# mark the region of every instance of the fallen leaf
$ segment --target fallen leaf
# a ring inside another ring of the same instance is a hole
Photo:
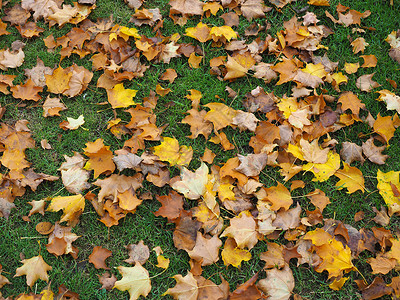
[[[251,253],[247,250],[238,248],[234,239],[233,238],[229,238],[225,241],[224,248],[221,253],[221,256],[223,260],[225,265],[227,266],[231,265],[237,268],[239,268],[241,264],[242,261],[249,261],[251,258]]]
[[[134,267],[126,267],[122,266],[116,267],[122,276],[122,279],[115,282],[114,287],[115,288],[121,291],[128,291],[130,295],[130,300],[135,300],[142,296],[146,297],[150,293],[151,287],[151,283],[148,271],[140,265],[137,261]]]
[[[172,167],[176,165],[180,166],[187,166],[190,162],[192,158],[193,152],[192,148],[184,145],[180,146],[178,141],[174,138],[164,137],[160,145],[154,147],[154,154],[158,156],[162,161],[168,161]]]
[[[221,236],[222,237],[226,236],[234,239],[237,244],[238,248],[242,249],[245,247],[251,249],[257,244],[258,240],[256,229],[256,223],[254,219],[251,215],[249,211],[244,211],[239,214],[240,215],[235,217],[230,220],[230,226],[225,229]]]
[[[108,172],[113,172],[115,169],[115,165],[112,159],[114,154],[109,150],[109,146],[105,146],[102,139],[98,138],[95,142],[89,142],[85,144],[86,146],[84,154],[90,158],[85,164],[84,169],[89,170],[94,170],[94,178],[96,178],[101,174]]]
[[[294,278],[291,270],[288,265],[284,265],[286,266],[281,270],[277,269],[266,270],[267,278],[260,280],[257,284],[258,288],[270,297],[267,299],[280,300],[289,299],[294,288]]]
[[[172,277],[176,280],[176,284],[173,288],[169,288],[162,296],[169,295],[173,296],[176,299],[182,299],[193,300],[198,299],[198,292],[199,294],[197,282],[192,273],[188,271],[188,273],[184,278],[182,275],[178,274],[179,275],[175,275]]]
[[[63,121],[59,126],[61,126],[59,127],[65,130],[75,130],[85,123],[84,117],[85,116],[81,115],[76,119],[72,119],[74,118],[67,117],[67,121]]]
[[[46,211],[56,211],[63,210],[63,214],[60,220],[60,222],[66,221],[70,223],[74,223],[77,218],[81,215],[84,209],[85,205],[85,198],[81,195],[76,195],[72,196],[59,196],[52,198],[51,202]]]
[[[92,253],[89,256],[89,262],[93,264],[94,265],[96,269],[111,269],[107,267],[105,260],[112,255],[112,252],[110,250],[103,248],[100,246],[95,246],[93,249]]]
[[[354,192],[360,189],[363,193],[365,189],[364,182],[364,178],[362,173],[358,168],[354,167],[352,167],[348,164],[344,162],[343,165],[343,169],[336,171],[335,176],[337,176],[340,180],[336,183],[336,187],[340,190],[340,189],[347,188],[349,194]]]
[[[125,260],[124,261],[130,264],[134,264],[137,262],[141,264],[141,265],[145,263],[149,258],[150,256],[150,252],[148,246],[144,244],[143,240],[142,240],[137,244],[130,244],[124,247],[129,251],[129,258]]]
[[[47,282],[49,280],[47,272],[53,269],[43,259],[41,255],[39,255],[28,259],[22,260],[23,266],[16,269],[16,274],[13,276],[16,277],[26,275],[26,281],[28,286],[32,287],[37,280],[41,279]]]
[[[125,89],[122,82],[121,84],[117,84],[111,89],[107,89],[108,102],[110,103],[113,109],[118,108],[124,108],[137,104],[137,103],[133,101],[133,97],[135,97],[137,92],[137,90],[129,89]]]
[[[219,259],[219,248],[222,244],[221,240],[216,235],[211,238],[206,238],[199,232],[197,232],[196,244],[192,250],[187,251],[189,256],[193,259],[201,262],[201,265],[204,266],[210,265],[217,262]]]
[[[370,92],[371,90],[380,86],[381,86],[380,84],[372,80],[372,76],[373,77],[375,73],[371,73],[373,74],[368,74],[360,76],[356,81],[356,86],[361,90],[366,92]]]

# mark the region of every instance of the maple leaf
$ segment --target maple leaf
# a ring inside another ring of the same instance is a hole
[[[60,128],[64,129],[65,130],[75,130],[85,123],[83,114],[82,116],[81,114],[77,119],[72,119],[74,118],[67,117],[67,121],[64,121],[59,124]]]
[[[293,202],[291,195],[289,191],[284,185],[279,182],[277,186],[273,186],[264,189],[266,193],[265,200],[266,200],[272,204],[270,208],[274,211],[278,211],[281,207],[282,208],[287,211]]]
[[[329,1],[330,0],[310,0],[306,3],[313,5],[318,6],[330,6]]]
[[[396,34],[396,31],[392,31],[387,37],[385,40],[385,41],[389,43],[391,47],[389,54],[389,55],[391,58],[399,63],[400,63],[400,40],[398,32]]]
[[[235,125],[239,127],[240,131],[248,129],[249,130],[253,132],[255,132],[257,126],[258,120],[253,113],[245,112],[238,110],[235,117],[232,120],[233,125]]]
[[[48,95],[44,103],[43,104],[43,117],[56,116],[60,116],[59,112],[67,109],[65,105],[61,102],[59,98],[50,98]]]
[[[342,148],[340,152],[341,157],[347,164],[351,164],[354,161],[359,161],[363,164],[365,160],[362,154],[363,151],[361,146],[358,146],[357,144],[350,142],[343,142],[342,144]]]
[[[313,205],[321,210],[321,213],[327,205],[331,203],[329,199],[324,192],[318,189],[314,189],[316,190],[306,195],[310,200]]]
[[[264,8],[264,4],[262,1],[258,0],[246,0],[241,3],[241,5],[240,9],[244,17],[249,21],[250,21],[254,18],[261,18],[265,17]]]
[[[29,213],[28,216],[30,216],[36,213],[40,213],[40,214],[44,215],[44,211],[46,203],[46,201],[45,200],[41,200],[37,201],[33,200],[34,201],[28,202],[32,207],[32,208]]]
[[[362,146],[363,154],[372,162],[381,165],[385,164],[386,159],[390,156],[386,155],[383,155],[381,152],[386,149],[385,145],[379,147],[375,146],[373,137],[372,137],[365,142],[363,142]]]
[[[47,211],[56,211],[63,210],[63,214],[60,220],[60,222],[66,221],[70,223],[74,223],[77,218],[81,215],[84,209],[85,205],[85,198],[81,195],[76,195],[72,196],[58,196],[52,199],[50,204],[47,209]]]
[[[167,80],[171,83],[173,83],[175,79],[176,79],[178,75],[174,69],[168,68],[162,75],[160,78],[162,80]]]
[[[32,287],[37,280],[41,279],[48,282],[48,276],[47,272],[53,269],[43,259],[41,255],[39,255],[28,259],[22,260],[23,266],[16,269],[16,274],[13,276],[16,277],[26,275],[26,280],[28,286]]]
[[[16,4],[10,9],[5,9],[5,15],[2,19],[7,22],[10,22],[12,26],[13,25],[22,25],[26,23],[30,16],[30,14],[26,9],[22,8],[20,4]]]
[[[105,146],[102,139],[98,138],[95,142],[90,142],[86,143],[86,147],[84,150],[84,154],[90,158],[85,165],[83,169],[90,170],[94,170],[94,178],[96,178],[101,174],[108,171],[112,173],[115,169],[115,165],[112,159],[114,154],[109,150],[109,146]]]
[[[193,249],[196,243],[197,233],[200,228],[202,223],[198,221],[193,219],[190,211],[182,211],[179,217],[175,221],[176,226],[175,230],[173,234],[173,239],[175,247],[179,249],[189,250]]]
[[[189,256],[193,259],[201,262],[201,266],[211,265],[219,260],[219,248],[222,244],[221,240],[216,235],[211,238],[206,238],[199,232],[197,232],[196,244],[192,250],[187,251]]]
[[[260,254],[260,259],[266,262],[264,269],[277,268],[281,268],[285,266],[285,261],[283,255],[283,246],[275,243],[272,243],[268,242],[267,245],[267,251]]]
[[[214,131],[218,131],[223,128],[227,126],[232,125],[233,121],[233,119],[236,115],[236,110],[235,110],[228,106],[222,103],[209,103],[205,105],[203,105],[210,109],[210,111],[205,115],[204,119],[214,124]]]
[[[289,299],[294,288],[294,278],[291,270],[288,265],[285,265],[283,269],[281,270],[275,268],[270,270],[266,270],[267,278],[261,280],[257,283],[257,287],[270,297],[267,299],[280,300]]]
[[[75,64],[70,67],[66,70],[70,70],[72,71],[72,75],[69,81],[69,88],[63,93],[69,97],[73,97],[77,95],[82,93],[87,87],[91,80],[94,74],[85,68]]]
[[[357,114],[358,116],[360,108],[361,109],[365,109],[365,104],[361,102],[357,96],[352,92],[345,92],[339,97],[338,102],[342,103],[342,108],[343,112],[349,109],[351,110],[353,114]]]
[[[322,164],[309,163],[305,165],[303,165],[303,170],[307,171],[311,171],[315,176],[316,177],[311,180],[315,181],[319,181],[322,182],[328,180],[340,167],[340,155],[331,151],[329,151],[328,155],[328,159],[326,163]]]
[[[366,92],[370,92],[371,90],[380,86],[381,86],[380,84],[372,80],[372,76],[373,77],[375,73],[371,73],[373,74],[368,74],[360,76],[356,81],[356,86],[361,90]]]
[[[61,171],[61,175],[63,183],[65,187],[70,193],[75,194],[80,194],[83,190],[87,189],[92,185],[87,182],[89,178],[89,172],[83,169],[84,165],[86,161],[78,152],[74,152],[74,156],[70,157],[64,155],[66,162],[63,163],[58,170]]]
[[[343,188],[347,188],[349,194],[354,192],[360,189],[363,193],[365,189],[364,182],[364,178],[361,171],[358,168],[349,166],[350,165],[344,162],[343,165],[343,169],[341,170],[336,171],[334,175],[338,177],[341,181],[337,182],[336,186],[339,190]]]
[[[391,116],[382,117],[379,112],[377,118],[375,121],[373,127],[374,131],[380,135],[385,141],[388,145],[390,139],[394,136],[394,133],[396,129],[393,124],[393,121]]]
[[[301,207],[299,203],[297,203],[296,207],[286,210],[282,210],[277,213],[275,219],[272,223],[272,227],[273,226],[279,229],[285,230],[297,228],[300,224],[300,219]]]
[[[105,261],[106,259],[112,255],[112,253],[110,250],[103,248],[100,246],[95,246],[93,249],[92,253],[89,256],[89,262],[93,264],[97,270],[98,269],[102,268],[105,269],[109,269],[106,264]]]
[[[386,103],[388,111],[389,110],[396,110],[399,114],[400,112],[400,96],[398,96],[391,92],[387,90],[381,90],[377,92],[380,94],[380,95],[378,99],[376,100],[380,101],[384,101]]]
[[[212,123],[204,119],[207,113],[205,110],[198,111],[196,108],[193,108],[186,112],[190,115],[187,115],[182,121],[182,123],[190,125],[190,127],[191,135],[187,137],[194,139],[197,138],[200,134],[204,136],[207,141],[209,135],[212,131],[213,127]]]
[[[146,297],[150,293],[151,287],[151,283],[148,271],[140,265],[137,261],[134,267],[127,267],[121,266],[117,267],[118,270],[123,277],[122,279],[115,282],[114,287],[115,288],[121,291],[128,291],[130,295],[130,300],[135,300],[142,296]]]
[[[161,145],[153,147],[154,154],[158,156],[162,161],[168,161],[171,166],[179,165],[177,166],[187,166],[190,162],[192,158],[193,152],[192,148],[184,145],[180,146],[178,141],[174,138],[164,137]]]
[[[154,215],[158,216],[167,217],[170,222],[174,220],[179,217],[180,214],[183,209],[183,197],[175,191],[170,191],[172,192],[168,195],[160,196],[156,196],[157,200],[162,203],[162,205],[155,213],[154,211]]]
[[[135,97],[137,92],[137,90],[127,89],[125,89],[122,83],[116,85],[111,89],[107,89],[107,94],[109,103],[111,104],[112,108],[125,108],[129,106],[137,104],[133,101],[133,97]]]
[[[49,92],[57,94],[60,94],[64,92],[68,89],[69,89],[69,83],[71,76],[72,78],[72,74],[70,71],[69,73],[67,69],[63,69],[60,65],[57,69],[55,69],[51,75],[46,74],[44,75],[46,79],[46,84]]]
[[[123,154],[119,154],[113,158],[114,163],[116,164],[119,171],[121,171],[125,169],[133,169],[139,165],[143,160],[142,158],[132,153],[127,153]],[[117,153],[117,152],[118,151],[114,152]]]
[[[0,50],[0,69],[7,70],[7,68],[16,68],[22,65],[24,61],[25,55],[22,49],[20,49],[16,51],[9,51],[9,49],[5,50]]]
[[[381,172],[383,171],[378,170],[377,175],[378,184],[377,185],[379,192],[383,198],[389,209],[389,215],[400,212],[400,200],[397,193],[393,192],[400,190],[399,176],[400,172],[391,171],[386,173]]]
[[[233,57],[229,56],[228,55],[228,59],[225,65],[227,69],[227,72],[225,76],[224,75],[224,80],[230,80],[238,78],[243,77],[247,74],[248,70],[255,64],[255,60],[249,55],[243,55],[239,54]]]
[[[202,23],[203,22],[199,22],[196,26],[197,27],[191,27],[186,29],[186,35],[193,38],[198,40],[199,42],[203,43],[211,39],[210,33],[210,29],[207,25]]]
[[[34,82],[30,79],[28,79],[25,84],[11,87],[10,90],[12,93],[14,98],[18,98],[24,100],[32,100],[37,102],[38,101],[42,98],[38,93],[43,91],[42,87],[35,86]]]
[[[93,184],[102,187],[98,195],[98,201],[100,202],[104,201],[104,198],[110,198],[114,203],[118,201],[119,195],[130,189],[136,190],[142,186],[143,176],[141,173],[137,173],[133,176],[129,176],[114,174],[102,180],[100,179],[96,180]]]
[[[182,168],[180,178],[181,176],[181,181],[176,181],[171,184],[172,188],[180,193],[184,194],[186,198],[193,200],[197,199],[204,195],[206,191],[206,185],[208,181],[208,168],[206,164],[202,163],[200,167],[194,172],[190,171],[184,167]]]
[[[249,261],[251,258],[251,253],[247,250],[238,248],[234,239],[233,238],[229,238],[225,241],[224,248],[221,253],[221,256],[223,260],[225,265],[227,266],[231,265],[237,268],[239,268],[241,264],[242,261]]]
[[[71,244],[80,237],[71,231],[71,227],[60,226],[58,222],[55,223],[54,228],[49,237],[48,244],[45,246],[48,252],[58,256],[65,254],[70,254],[75,259],[77,259],[78,249]]]
[[[198,299],[198,294],[199,292],[197,282],[192,273],[188,271],[188,273],[184,278],[182,275],[178,274],[179,275],[175,275],[172,277],[176,280],[176,284],[173,288],[169,288],[162,296],[168,295],[172,295],[175,299],[181,299],[194,300]]]
[[[222,233],[221,237],[227,236],[233,238],[236,242],[238,247],[242,249],[245,247],[251,249],[257,244],[258,240],[256,229],[256,223],[254,219],[251,215],[249,211],[242,211],[239,215],[235,217],[230,220],[230,226]]]
[[[35,21],[37,21],[40,17],[46,18],[51,14],[55,11],[54,10],[58,8],[58,6],[55,0],[39,0],[35,1],[29,0],[22,0],[21,4],[22,8],[26,9],[27,10],[33,10],[34,12],[33,16]]]
[[[28,23],[22,25],[16,26],[22,37],[27,38],[31,38],[35,36],[39,36],[40,34],[40,33],[44,32],[44,29],[37,26],[36,23],[32,22],[28,22]]]
[[[150,252],[148,246],[144,244],[143,240],[142,240],[137,244],[130,244],[124,247],[129,251],[129,258],[125,260],[124,261],[130,264],[135,264],[133,263],[138,262],[142,265],[147,261],[150,255]]]
[[[327,243],[322,244],[322,245],[315,248],[316,252],[323,261],[314,269],[318,272],[321,272],[325,270],[329,272],[328,278],[336,277],[341,275],[342,271],[348,272],[352,270],[356,270],[356,268],[351,261],[351,250],[347,245],[343,246],[343,244],[335,239],[329,239]]]
[[[350,44],[353,46],[353,53],[356,54],[359,52],[360,52],[364,53],[365,48],[370,45],[365,41],[366,40],[362,37],[360,37],[356,39]]]
[[[106,272],[100,276],[98,274],[99,278],[99,282],[102,284],[101,289],[105,289],[108,291],[112,290],[117,279],[114,274],[111,274],[111,275],[107,272]]]
[[[264,153],[260,153],[258,154],[250,154],[246,156],[245,156],[238,154],[238,157],[240,161],[240,165],[235,170],[239,171],[247,176],[258,176],[260,173],[265,167],[267,163],[268,155]]]

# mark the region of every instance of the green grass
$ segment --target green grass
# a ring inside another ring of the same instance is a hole
[[[53,268],[49,273],[52,288],[55,292],[62,283],[84,299],[128,299],[128,292],[101,290],[97,276],[103,274],[87,261],[94,246],[101,246],[112,251],[113,255],[107,261],[111,273],[121,278],[115,267],[127,264],[122,261],[128,258],[125,245],[142,241],[151,249],[159,245],[171,262],[165,273],[158,267],[154,250],[145,266],[152,278],[152,288],[148,299],[159,299],[164,292],[176,283],[171,277],[177,274],[186,275],[190,268],[188,254],[175,248],[172,239],[174,225],[153,214],[160,206],[154,195],[168,195],[170,187],[158,188],[145,181],[141,192],[150,191],[154,197],[140,205],[134,214],[129,214],[116,226],[108,228],[98,221],[98,216],[88,201],[80,222],[72,231],[81,237],[74,244],[79,250],[78,259],[74,260],[70,255],[54,256],[46,251],[47,238],[36,232],[35,227],[38,222],[47,221],[54,223],[60,219],[61,213],[46,212],[45,217],[37,214],[30,217],[31,222],[22,221],[31,209],[27,202],[57,195],[65,196],[69,195],[60,181],[42,183],[36,192],[28,191],[14,201],[16,206],[8,220],[0,217],[0,263],[3,268],[2,274],[13,283],[0,289],[4,297],[15,296],[21,293],[40,292],[47,284],[39,279],[32,289],[27,287],[25,276],[13,278],[16,268],[20,267],[22,257],[29,258],[40,254]],[[258,86],[281,97],[291,93],[292,83],[276,86],[276,80],[268,84],[249,76],[230,82],[221,81],[215,76],[209,74],[209,62],[211,58],[227,54],[223,49],[212,47],[209,41],[203,45],[184,35],[186,28],[196,26],[201,18],[191,18],[184,27],[176,26],[168,16],[169,8],[167,0],[145,1],[144,8],[160,7],[165,21],[161,33],[167,37],[177,32],[182,36],[179,42],[190,43],[204,47],[204,59],[199,69],[190,69],[186,58],[173,58],[169,64],[148,62],[143,56],[141,62],[151,66],[143,77],[124,83],[125,88],[139,89],[136,99],[140,100],[159,84],[172,90],[168,95],[159,98],[155,112],[157,116],[157,126],[168,125],[161,136],[177,137],[180,144],[191,146],[195,157],[188,167],[192,170],[198,168],[205,146],[217,154],[215,163],[221,165],[235,155],[252,153],[252,148],[248,146],[252,133],[227,128],[223,130],[237,148],[227,151],[203,138],[189,139],[190,129],[188,125],[180,123],[192,105],[186,97],[190,88],[203,92],[202,105],[218,101],[216,94],[233,108],[244,110],[242,102],[246,94]],[[9,124],[21,119],[27,119],[37,148],[27,150],[26,154],[35,171],[53,175],[60,175],[57,170],[64,161],[63,155],[73,156],[73,150],[82,153],[86,143],[102,138],[112,150],[120,149],[127,138],[117,139],[107,129],[107,122],[115,117],[108,105],[96,105],[107,100],[105,89],[95,87],[101,73],[96,71],[88,89],[74,98],[61,97],[68,110],[61,112],[61,117],[43,118],[41,105],[27,101],[23,102],[8,95],[0,94],[0,104],[8,109],[1,122]],[[386,0],[377,5],[375,1],[343,1],[343,5],[359,11],[371,10],[371,16],[362,20],[362,28],[375,27],[375,31],[368,30],[364,33],[352,33],[351,29],[331,22],[325,15],[325,10],[336,16],[335,8],[339,1],[331,0],[331,8],[309,7],[323,23],[335,32],[321,42],[330,49],[316,51],[316,55],[327,53],[331,61],[339,61],[339,72],[346,62],[364,62],[359,56],[353,54],[348,37],[364,37],[369,44],[364,54],[374,54],[378,60],[377,68],[360,69],[356,74],[348,75],[349,83],[341,86],[341,91],[353,91],[358,95],[372,115],[393,115],[393,111],[387,111],[384,103],[375,101],[379,94],[360,92],[355,85],[356,79],[361,75],[375,72],[374,80],[381,84],[383,89],[393,90],[386,79],[391,79],[400,84],[400,66],[391,60],[388,54],[390,46],[384,40],[391,31],[399,29],[398,18],[399,2],[391,8]],[[303,196],[317,188],[322,189],[333,202],[324,210],[324,218],[334,218],[357,228],[378,226],[371,220],[375,216],[371,207],[386,205],[377,191],[376,173],[378,169],[384,172],[400,170],[400,134],[397,130],[385,152],[390,156],[385,165],[378,166],[369,162],[352,164],[361,170],[365,178],[365,186],[370,192],[349,194],[334,187],[338,180],[333,176],[326,183],[312,182],[312,173],[301,173],[292,178],[304,180],[307,184],[305,188],[296,190],[292,193],[304,209],[313,210],[313,205]],[[294,273],[296,285],[294,291],[305,299],[359,299],[360,294],[354,280],[362,277],[353,271],[341,292],[329,289],[326,272],[319,274],[307,265],[298,266],[293,259],[290,265]],[[21,67],[4,73],[17,75],[15,85],[25,81],[24,69],[35,66],[37,57],[43,60],[46,66],[53,67],[59,64],[64,68],[75,63],[91,70],[91,63],[88,58],[80,59],[74,54],[60,62],[59,48],[53,53],[48,52],[41,39],[51,34],[60,38],[74,26],[67,24],[59,29],[57,25],[50,28],[42,20],[37,25],[46,29],[39,38],[25,39],[25,62]],[[229,282],[231,291],[260,271],[260,278],[266,277],[262,271],[264,263],[259,260],[260,253],[267,250],[266,241],[261,241],[251,250],[252,260],[242,263],[241,268],[226,267],[221,260],[215,264],[204,268],[203,276],[219,284],[221,275]],[[133,12],[122,0],[98,0],[96,9],[90,14],[89,19],[108,18],[112,12],[115,23],[125,26],[134,26],[128,22]],[[285,7],[280,11],[274,9],[266,14],[267,18],[253,21],[263,25],[266,19],[272,27],[259,35],[263,38],[269,33],[273,37],[294,14],[294,9],[305,7],[306,1],[298,1]],[[340,142],[351,141],[359,145],[369,137],[359,137],[359,132],[369,136],[372,130],[366,125],[359,123],[330,134]],[[277,168],[267,167],[260,176],[260,181],[267,187],[283,181]],[[65,131],[59,128],[59,123],[69,117],[77,118],[83,113],[86,123],[79,130]],[[371,254],[364,252],[353,262],[371,284],[374,277],[366,260]],[[17,29],[7,26],[12,35],[0,36],[0,49],[8,48],[14,40],[21,39]],[[178,75],[173,84],[158,79],[167,68],[174,68]],[[215,17],[203,18],[201,22],[217,26],[222,26],[221,11]],[[240,16],[240,25],[235,29],[243,38],[246,27],[253,23]],[[393,216],[387,228],[398,233],[400,217]],[[150,27],[144,26],[138,31],[148,37],[156,36]],[[122,109],[117,109],[117,115],[127,123],[131,117]],[[366,213],[365,220],[354,222],[354,214],[361,210]],[[40,146],[41,139],[47,139],[53,148],[44,151]],[[239,94],[234,100],[228,98],[227,85]],[[392,271],[383,277],[386,282],[399,275],[399,271]],[[275,62],[276,56],[263,54],[263,62]],[[339,96],[328,84],[324,84],[330,95]],[[171,177],[179,174],[179,168],[170,167]],[[185,200],[186,210],[196,204],[190,200]],[[9,8],[20,1],[11,1],[2,8]],[[146,142],[147,150],[160,142]],[[256,112],[257,119],[265,120],[265,116]],[[287,243],[281,236],[278,243]],[[232,216],[222,212],[227,219]],[[48,92],[42,92],[44,100]],[[2,166],[2,174],[8,171]],[[336,146],[338,154],[341,148]]]

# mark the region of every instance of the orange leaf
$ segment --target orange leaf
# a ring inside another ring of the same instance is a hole
[[[90,142],[86,143],[86,147],[84,150],[84,154],[90,158],[87,162],[84,167],[87,170],[94,170],[94,178],[96,178],[101,174],[108,171],[112,173],[115,169],[115,165],[112,159],[114,154],[109,150],[109,146],[105,146],[102,139],[98,138],[95,142]]]

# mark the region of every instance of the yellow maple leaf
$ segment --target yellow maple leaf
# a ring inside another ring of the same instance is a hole
[[[310,0],[306,3],[313,5],[318,6],[330,6],[329,1],[330,0]]]
[[[135,97],[137,92],[137,90],[127,89],[124,88],[123,83],[122,83],[115,85],[113,89],[111,89],[107,90],[107,94],[109,103],[111,104],[112,108],[125,108],[131,105],[133,105],[138,104],[133,101],[133,97]]]
[[[340,181],[336,183],[336,187],[340,190],[340,189],[347,188],[349,194],[354,192],[360,189],[363,193],[365,189],[364,182],[364,178],[362,173],[358,168],[354,167],[352,167],[348,164],[344,162],[343,164],[344,166],[342,170],[338,170],[334,175],[338,177]]]
[[[226,40],[229,42],[232,38],[236,39],[237,37],[237,35],[235,31],[229,26],[223,25],[225,26],[216,27],[212,27],[210,31],[210,35],[212,39],[216,42],[221,40],[221,37],[223,42]]]
[[[315,269],[316,271],[321,273],[325,270],[329,273],[328,278],[337,277],[341,275],[342,271],[347,272],[358,269],[352,264],[351,257],[351,250],[346,244],[345,248],[342,243],[334,239],[330,239],[327,243],[315,248],[317,255],[323,260]]]
[[[72,72],[70,73],[65,69],[63,69],[60,65],[58,68],[53,71],[52,75],[49,75],[45,74],[46,80],[46,84],[49,92],[51,93],[60,94],[69,89],[69,81],[72,76]]]
[[[47,211],[56,211],[63,210],[63,214],[61,218],[60,222],[71,221],[76,218],[77,214],[83,212],[85,205],[85,198],[81,195],[75,195],[71,196],[59,196],[52,199]]]
[[[210,29],[207,25],[202,23],[203,22],[199,22],[196,26],[197,27],[191,27],[186,29],[186,35],[195,39],[202,43],[203,43],[211,39],[210,33]]]
[[[302,71],[318,77],[322,79],[323,78],[329,73],[325,71],[325,67],[320,63],[316,64],[308,63],[304,69],[301,69]]]
[[[241,249],[237,247],[235,242],[233,238],[228,238],[225,243],[224,248],[221,253],[221,255],[225,265],[227,266],[231,265],[237,268],[239,268],[241,264],[242,261],[247,261],[251,259],[251,254],[248,250],[244,249]]]
[[[187,166],[190,162],[192,158],[193,152],[192,148],[189,146],[179,146],[179,142],[175,138],[165,137],[160,145],[154,147],[154,154],[158,156],[162,161],[168,161],[171,166],[179,165],[180,166]]]
[[[303,170],[307,171],[311,171],[315,176],[316,177],[311,180],[314,181],[318,181],[322,182],[328,180],[330,176],[334,175],[334,174],[340,167],[340,155],[331,151],[328,154],[328,158],[327,162],[323,164],[315,163],[309,163],[303,166]]]
[[[121,33],[127,36],[132,36],[139,39],[141,38],[140,34],[138,33],[138,29],[134,28],[129,28],[124,26],[120,26],[119,29],[120,33]]]
[[[379,192],[383,198],[389,209],[389,216],[397,212],[400,212],[400,201],[398,193],[400,189],[399,176],[400,172],[392,171],[384,173],[378,169],[377,176],[378,183],[377,186]]]
[[[236,110],[235,110],[228,106],[222,103],[209,103],[205,105],[203,105],[210,109],[210,111],[205,115],[204,120],[211,122],[214,126],[214,130],[217,131],[225,127],[233,124],[233,119],[236,115],[237,114]]]

